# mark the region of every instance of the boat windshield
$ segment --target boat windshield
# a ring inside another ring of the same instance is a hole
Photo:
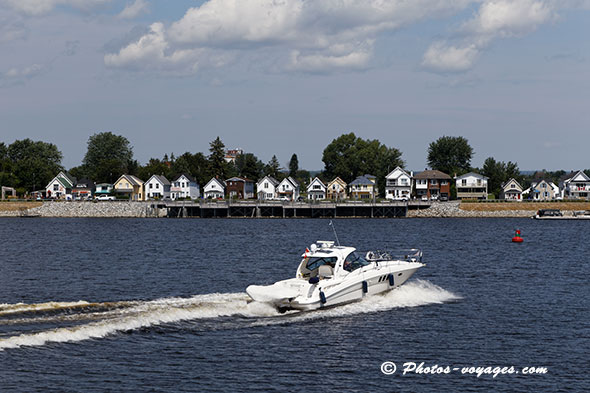
[[[352,252],[345,259],[343,267],[345,271],[351,272],[355,270],[364,266],[369,265],[369,262],[368,262],[356,252]]]
[[[320,266],[324,265],[328,265],[332,267],[332,269],[335,265],[337,260],[337,257],[310,257],[308,261],[307,260],[306,268],[310,271],[312,271],[319,268]]]

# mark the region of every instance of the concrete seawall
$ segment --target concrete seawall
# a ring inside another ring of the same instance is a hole
[[[126,218],[167,217],[167,208],[156,209],[154,202],[134,202],[102,201],[100,202],[44,202],[41,206],[28,208],[29,203],[23,203],[21,207],[0,210],[0,217],[38,216],[43,217],[94,217],[115,218],[119,217]],[[428,208],[415,210],[411,209],[407,211],[407,218],[521,218],[532,217],[536,211],[531,209],[497,210],[465,210],[460,208],[460,202],[455,201],[435,202]],[[572,215],[573,211],[561,210],[566,215]],[[255,217],[251,213],[243,217]],[[514,208],[521,207],[515,204]]]
[[[123,202],[115,201],[93,202],[44,202],[41,206],[28,209],[24,209],[8,211],[0,211],[0,216],[9,217],[29,216],[52,217],[103,217],[107,218],[126,217],[134,218],[149,217],[164,217],[166,214],[166,210],[160,210],[152,208],[150,202]]]

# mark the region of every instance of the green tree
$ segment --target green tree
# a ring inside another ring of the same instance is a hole
[[[523,181],[517,164],[509,161],[508,163],[496,161],[494,158],[490,157],[485,160],[483,167],[480,172],[485,176],[488,177],[488,192],[494,194],[495,199],[500,197],[501,185],[511,178],[515,178],[520,183]]]
[[[235,168],[238,176],[252,180],[256,181],[262,176],[264,169],[264,165],[254,154],[250,153],[246,153],[238,156],[235,161]]]
[[[266,166],[265,171],[265,175],[269,175],[273,177],[278,179],[280,172],[280,164],[276,156],[277,155],[273,155],[271,159],[267,165]]]
[[[127,138],[108,132],[102,132],[93,135],[89,138],[87,151],[82,163],[87,169],[89,178],[98,183],[112,183],[118,179],[122,174],[135,174],[138,168],[138,163],[133,158],[132,148]]]
[[[13,166],[12,162],[9,157],[8,152],[8,148],[3,141],[0,145],[0,185],[2,186],[17,187],[18,179],[14,176],[13,171]]]
[[[471,161],[473,154],[473,150],[465,137],[458,137],[444,136],[429,144],[427,162],[431,168],[448,174],[452,176],[456,174],[459,175],[468,172],[471,167]]]
[[[338,176],[348,183],[360,175],[369,174],[376,176],[378,180],[379,193],[383,196],[385,189],[385,176],[392,170],[398,166],[403,167],[405,162],[401,159],[402,154],[398,149],[388,147],[377,140],[365,140],[356,136],[354,133],[351,133],[342,135],[331,142],[324,150],[322,159],[325,165],[323,177],[330,180]]]
[[[22,140],[18,140],[8,146],[7,153],[8,158],[11,162],[11,172],[16,182],[16,186],[23,188],[28,191],[38,190],[44,188],[47,184],[59,171],[64,170],[61,164],[62,154],[58,149],[56,145],[40,141],[33,141],[29,138]]]
[[[153,174],[165,176],[169,181],[172,174],[171,168],[167,162],[159,159],[151,158],[146,165],[139,168],[137,173],[139,178],[145,181],[147,181]]]
[[[196,153],[194,154],[187,152],[175,159],[172,165],[173,178],[182,174],[187,174],[191,176],[203,187],[210,179],[213,175],[210,171],[209,162],[203,153]],[[173,179],[168,179],[172,181]]]
[[[297,171],[299,170],[299,167],[298,158],[296,154],[293,154],[290,160],[289,165],[289,176],[293,177],[294,179],[297,175]]]
[[[209,147],[210,154],[208,158],[211,172],[213,176],[218,176],[222,179],[226,179],[227,174],[229,170],[229,166],[225,159],[225,146],[221,140],[219,136],[215,140],[210,143],[210,149]]]

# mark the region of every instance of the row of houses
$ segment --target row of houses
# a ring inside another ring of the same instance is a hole
[[[111,197],[117,196],[121,198],[136,201],[142,201],[150,199],[160,199],[164,198],[177,199],[186,198],[197,199],[200,195],[199,185],[190,175],[182,174],[171,182],[163,176],[157,175],[151,176],[149,180],[145,182],[133,175],[122,175],[114,184],[104,183],[96,184],[87,178],[78,180],[65,172],[61,172],[52,179],[46,187],[45,194],[47,198],[56,199],[65,199],[86,200],[94,198]]]
[[[280,181],[270,176],[266,176],[258,181],[237,177],[224,180],[214,177],[201,189],[198,183],[189,175],[181,174],[172,181],[161,175],[153,175],[145,182],[132,175],[123,175],[113,184],[95,184],[87,179],[76,180],[65,172],[61,172],[46,186],[46,197],[57,199],[87,199],[111,196],[137,201],[153,199],[196,199],[200,198],[215,199],[229,198],[235,199],[284,200],[294,201],[302,199],[300,186],[294,178],[288,177]],[[392,200],[407,200],[415,198],[425,200],[449,200],[451,183],[455,182],[458,199],[488,199],[488,177],[472,172],[453,178],[449,175],[437,170],[426,170],[415,174],[398,166],[385,177],[385,198]],[[500,199],[519,201],[526,199],[541,201],[564,199],[590,199],[590,178],[582,171],[569,173],[561,179],[559,186],[550,181],[542,179],[532,183],[528,189],[524,189],[516,179],[511,179],[502,185]],[[338,177],[327,183],[316,177],[312,179],[306,189],[308,200],[343,200],[347,199],[362,200],[375,200],[378,193],[377,177],[367,174],[359,177],[348,184]]]

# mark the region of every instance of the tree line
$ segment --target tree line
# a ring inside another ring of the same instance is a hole
[[[255,181],[267,175],[274,177],[279,181],[288,176],[293,177],[304,189],[309,181],[311,172],[300,168],[297,155],[293,154],[286,168],[282,168],[275,154],[267,164],[251,153],[245,153],[236,157],[235,162],[226,162],[225,157],[225,146],[219,137],[209,143],[208,154],[187,152],[177,157],[172,153],[161,158],[150,158],[145,165],[140,165],[133,155],[133,149],[129,140],[123,136],[108,132],[100,132],[89,137],[86,153],[81,165],[68,169],[70,174],[79,179],[86,178],[99,183],[113,183],[123,174],[131,174],[145,180],[155,174],[164,176],[170,180],[183,173],[192,176],[199,184],[204,185],[214,176],[224,179],[237,176],[250,179]],[[397,167],[405,167],[401,151],[394,147],[389,147],[377,140],[363,139],[351,132],[335,138],[323,151],[322,160],[325,168],[317,175],[326,183],[337,177],[349,183],[359,176],[369,174],[377,177],[379,191],[382,197],[385,191],[385,176]],[[513,177],[526,189],[532,181],[544,179],[556,182],[567,172],[563,171],[548,172],[542,171],[527,175],[521,174],[517,163],[496,161],[493,157],[488,157],[481,168],[471,167],[473,149],[465,137],[443,136],[429,144],[427,152],[427,161],[430,168],[442,171],[452,177],[471,172],[479,173],[488,177],[488,191],[497,198],[502,184]],[[20,195],[44,188],[58,172],[65,169],[61,163],[63,156],[56,145],[40,141],[33,141],[27,138],[8,145],[0,141],[0,185],[14,187]],[[457,195],[452,181],[451,198]]]

